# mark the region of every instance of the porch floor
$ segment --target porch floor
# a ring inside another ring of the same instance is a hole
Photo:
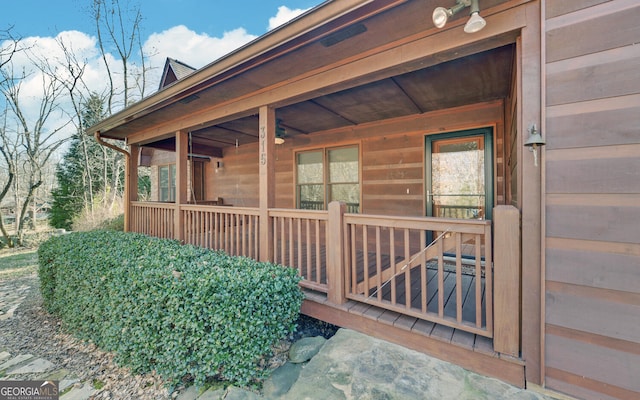
[[[493,350],[493,343],[492,339],[479,335],[399,313],[394,311],[388,310],[372,305],[356,301],[348,300],[344,305],[335,305],[327,302],[327,294],[307,289],[303,289],[307,300],[320,304],[327,305],[333,308],[339,308],[350,314],[358,315],[376,322],[405,330],[405,331],[459,346],[470,350],[479,352],[496,358],[500,355]]]

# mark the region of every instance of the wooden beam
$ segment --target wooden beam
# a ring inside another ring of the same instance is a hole
[[[188,137],[187,131],[178,131],[175,133],[176,153],[176,175],[175,179],[176,191],[175,197],[174,230],[175,239],[183,242],[184,217],[180,206],[187,203],[187,181]]]
[[[335,304],[342,304],[346,302],[345,273],[345,267],[343,250],[345,237],[344,232],[344,223],[343,218],[346,211],[346,203],[334,201],[330,203],[328,209],[329,212],[327,246],[327,267],[326,265],[328,292],[328,297],[329,301]]]
[[[526,380],[538,384],[542,384],[541,362],[542,352],[542,325],[541,314],[542,292],[541,265],[542,259],[541,220],[542,180],[541,167],[534,165],[533,152],[522,151],[522,157],[518,162],[522,179],[522,196],[521,200],[522,224],[522,313],[522,356],[526,364]],[[520,77],[518,96],[518,104],[520,104],[518,123],[520,133],[517,146],[521,149],[528,138],[528,130],[533,123],[541,127],[541,104],[542,100],[541,77],[541,25],[540,2],[530,2],[526,7],[526,25],[521,32],[521,39],[518,43],[521,56],[519,61]]]
[[[259,230],[260,244],[260,261],[264,262],[273,260],[273,234],[272,223],[269,217],[268,211],[275,206],[275,128],[276,124],[275,109],[269,106],[261,106],[259,112],[259,152],[258,156],[259,170],[259,205],[260,213],[259,222],[260,226]]]
[[[520,214],[518,209],[512,206],[501,205],[494,208],[493,214],[494,224],[494,283],[495,287],[494,296],[494,350],[501,353],[508,354],[515,357],[519,357],[520,345]]]
[[[135,145],[130,145],[129,148],[130,157],[126,157],[125,170],[126,168],[125,185],[125,198],[124,200],[126,211],[129,209],[131,202],[138,200],[138,167],[141,150],[139,146]],[[130,231],[131,227],[130,216],[130,211],[125,213],[125,231]]]

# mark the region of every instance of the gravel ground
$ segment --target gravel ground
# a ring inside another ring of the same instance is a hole
[[[0,322],[0,348],[13,354],[31,354],[54,363],[59,368],[63,368],[69,371],[68,376],[75,377],[81,382],[91,382],[95,388],[100,388],[94,397],[96,399],[171,399],[162,379],[155,375],[134,375],[126,368],[121,368],[114,363],[112,355],[99,350],[95,345],[85,343],[62,331],[60,321],[46,312],[42,307],[42,299],[38,289],[39,283],[36,276],[32,275],[14,280],[16,284],[28,284],[32,288],[11,319]]]
[[[75,377],[81,382],[90,382],[98,390],[94,399],[168,399],[175,398],[183,388],[179,388],[170,394],[159,376],[152,374],[136,375],[126,368],[120,367],[113,362],[113,355],[99,350],[95,345],[83,342],[62,331],[60,320],[47,313],[42,306],[42,299],[38,289],[39,283],[36,275],[31,275],[14,279],[11,284],[31,286],[26,296],[11,319],[0,321],[0,351],[7,351],[12,354],[30,354],[45,359],[70,372],[67,376]],[[338,328],[332,325],[302,315],[298,322],[298,330],[285,340],[281,341],[274,349],[274,355],[262,363],[264,367],[275,368],[286,362],[288,349],[293,342],[301,337],[310,336],[323,336],[328,338],[334,335]]]

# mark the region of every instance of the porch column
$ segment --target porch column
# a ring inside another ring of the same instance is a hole
[[[259,112],[259,222],[259,235],[260,241],[259,252],[259,260],[264,262],[273,260],[273,235],[272,222],[268,215],[268,209],[275,207],[275,123],[275,109],[269,106],[261,106]]]
[[[328,227],[329,237],[327,237],[327,268],[326,268],[328,288],[328,301],[334,304],[344,304],[346,301],[345,289],[344,252],[345,245],[344,228],[344,215],[346,211],[346,203],[342,202],[334,201],[329,203],[328,210],[329,217],[328,222]]]
[[[515,357],[519,357],[520,345],[520,214],[518,209],[512,206],[500,205],[493,209],[494,232],[494,350],[498,352],[508,354]]]
[[[125,158],[125,176],[124,199],[124,229],[127,233],[132,230],[131,211],[131,202],[138,200],[138,170],[140,147],[137,145],[129,145],[129,150],[130,156]]]
[[[522,179],[522,198],[521,202],[522,222],[522,357],[526,364],[526,381],[540,385],[543,383],[543,364],[542,329],[544,325],[542,301],[543,303],[542,280],[543,247],[542,234],[544,233],[542,200],[544,161],[544,149],[539,154],[541,159],[537,167],[534,163],[533,154],[523,148],[523,144],[528,138],[530,126],[535,123],[545,134],[541,105],[544,98],[542,91],[542,66],[541,57],[545,56],[541,49],[541,36],[545,34],[541,27],[541,19],[540,2],[532,2],[527,4],[526,25],[522,30],[522,35],[517,44],[521,56],[519,62],[520,74],[519,78],[521,87],[518,91],[518,101],[520,105],[518,145],[522,155],[518,162]]]
[[[175,135],[176,170],[175,183],[176,187],[174,221],[174,238],[180,241],[184,240],[183,228],[184,226],[184,217],[181,211],[181,205],[187,203],[187,169],[188,147],[188,136],[187,132],[181,131],[177,131]]]

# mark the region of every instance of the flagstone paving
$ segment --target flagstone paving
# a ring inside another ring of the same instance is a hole
[[[429,357],[423,354],[349,330],[341,329],[328,341],[321,338],[305,339],[290,349],[289,361],[273,372],[271,377],[265,382],[262,394],[235,387],[200,389],[194,387],[182,388],[169,394],[157,377],[137,376],[115,365],[111,356],[73,338],[61,331],[58,323],[42,309],[35,275],[27,279],[0,281],[0,380],[58,380],[61,400],[118,399],[214,400],[254,399],[400,399],[508,399],[549,400],[553,397],[514,387],[503,382],[467,371],[458,366]],[[30,350],[16,352],[7,346],[11,336],[12,347]]]

